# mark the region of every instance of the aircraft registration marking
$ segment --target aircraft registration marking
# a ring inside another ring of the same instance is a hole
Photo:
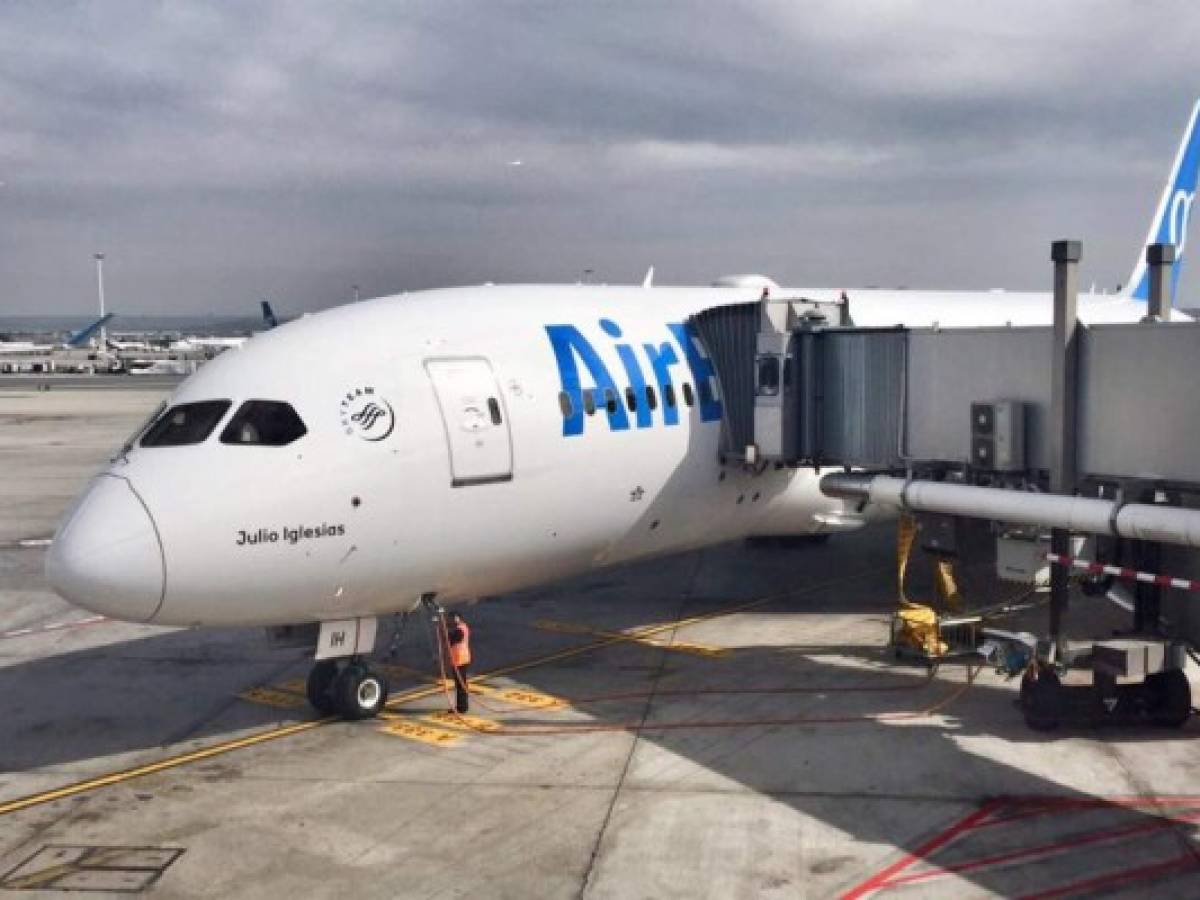
[[[468,714],[461,714],[443,710],[426,716],[425,719],[438,725],[466,731],[477,731],[495,733],[503,730],[503,725],[493,720]]]
[[[453,731],[411,719],[389,717],[384,724],[378,730],[385,733],[434,746],[451,746],[459,742],[463,736],[461,732]]]
[[[290,691],[273,687],[255,687],[239,693],[238,697],[246,701],[279,708],[292,709],[301,708],[308,704],[304,696]]]
[[[729,649],[694,642],[672,641],[663,641],[638,632],[627,633],[607,631],[573,623],[546,619],[539,619],[532,624],[540,630],[569,634],[601,637],[641,644],[659,649],[664,649],[712,658],[721,658],[729,655]],[[662,630],[662,626],[655,626],[646,631],[657,632]]]

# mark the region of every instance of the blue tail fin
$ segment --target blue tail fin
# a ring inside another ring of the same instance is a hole
[[[1154,243],[1170,243],[1176,247],[1176,258],[1171,275],[1171,296],[1173,302],[1182,266],[1190,214],[1197,186],[1197,176],[1200,169],[1200,136],[1197,129],[1197,118],[1200,111],[1200,101],[1193,108],[1189,122],[1175,159],[1170,176],[1157,208],[1154,218],[1127,285],[1130,298],[1143,301],[1148,300],[1149,280],[1145,260],[1145,246]]]
[[[65,345],[72,348],[79,347],[87,341],[105,324],[114,317],[115,313],[107,313],[107,314],[80,330],[70,335],[65,341]]]
[[[273,311],[269,301],[264,300],[260,302],[262,313],[263,322],[268,329],[277,327],[279,323]]]

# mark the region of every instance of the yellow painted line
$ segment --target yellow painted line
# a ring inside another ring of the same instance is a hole
[[[429,674],[395,662],[391,662],[384,664],[376,664],[372,667],[383,673],[390,679],[402,679],[407,677],[414,678],[423,681],[430,681]]]
[[[646,636],[643,630],[628,633],[608,631],[574,623],[545,619],[540,619],[531,624],[537,629],[559,633],[585,635],[622,640],[655,648],[687,653],[712,658],[721,658],[729,655],[729,649],[694,642],[672,641],[663,641]],[[666,627],[677,627],[672,624]]]
[[[453,713],[447,710],[443,710],[424,717],[427,721],[431,721],[438,725],[461,730],[488,732],[496,732],[503,730],[503,725],[493,720],[468,714]]]
[[[235,696],[247,701],[272,707],[293,709],[308,706],[306,697],[282,689],[271,687],[255,687],[239,693]]]
[[[558,709],[570,706],[565,700],[551,695],[523,688],[499,688],[484,684],[471,683],[471,691],[501,700],[512,704],[535,709]]]
[[[294,724],[159,760],[154,762],[85,780],[59,788],[15,800],[0,803],[0,816],[24,809],[73,796],[99,788],[113,785],[148,775],[176,768],[183,765],[208,759],[237,750],[246,748],[317,728],[337,720],[334,716]]]
[[[55,789],[0,803],[0,816],[193,763],[319,728],[340,720],[334,716],[292,724],[131,768],[84,780]],[[825,589],[833,584],[858,580],[878,573],[879,569],[875,568],[844,577],[810,585],[803,589],[771,595],[674,622],[639,630],[635,634],[647,636],[747,610]],[[597,640],[496,669],[470,681],[473,688],[483,680],[512,674],[616,644],[627,638],[623,637]],[[435,686],[413,689],[390,698],[387,705],[392,708],[440,693],[443,688]]]
[[[434,746],[450,746],[458,743],[464,737],[461,732],[448,730],[411,719],[391,718],[386,723],[377,729],[381,732]]]
[[[0,816],[30,808],[183,766],[319,728],[342,720],[334,715],[320,719],[299,722],[170,757],[153,762],[81,781],[50,790],[9,801],[0,801]],[[395,701],[402,702],[417,698],[400,694],[395,697]]]

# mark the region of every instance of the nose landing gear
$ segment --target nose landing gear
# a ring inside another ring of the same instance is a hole
[[[310,672],[306,685],[306,695],[311,705],[319,712],[325,715],[336,714],[348,720],[357,720],[375,717],[383,708],[388,696],[388,684],[385,676],[373,670],[360,655],[342,660],[323,660],[316,663]]]

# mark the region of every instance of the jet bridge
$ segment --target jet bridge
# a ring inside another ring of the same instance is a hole
[[[1076,320],[1078,241],[1054,243],[1054,325],[1045,327],[909,328],[856,327],[846,304],[834,312],[804,301],[763,301],[717,307],[694,316],[691,322],[713,361],[725,409],[720,453],[726,465],[843,468],[822,478],[825,494],[921,513],[935,548],[940,534],[952,535],[939,550],[953,552],[957,533],[972,521],[996,538],[998,571],[1003,540],[1022,539],[1039,567],[1051,560],[1050,654],[1038,664],[1053,664],[1064,649],[1061,627],[1072,565],[1114,563],[1138,570],[1133,629],[1153,635],[1161,630],[1160,589],[1200,583],[1153,573],[1165,561],[1164,544],[1190,549],[1176,562],[1199,570],[1200,522],[1200,419],[1200,323],[1169,322],[1166,284],[1175,249],[1155,244],[1146,249],[1151,292],[1147,317],[1139,323],[1084,326]],[[1071,533],[1100,535],[1093,560],[1078,560]],[[1172,627],[1188,631],[1190,617],[1184,608]],[[1050,530],[1049,554],[1039,543]]]
[[[1004,477],[1044,480],[1050,467],[1053,327],[913,328],[863,328],[830,324],[820,316],[803,317],[786,329],[772,328],[761,303],[718,307],[695,316],[695,324],[713,359],[726,409],[721,451],[727,460],[910,473],[957,471],[974,480]],[[1164,486],[1200,486],[1200,328],[1200,323],[1136,323],[1080,327],[1077,384],[1077,466],[1080,481],[1151,481]]]

